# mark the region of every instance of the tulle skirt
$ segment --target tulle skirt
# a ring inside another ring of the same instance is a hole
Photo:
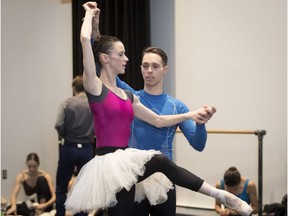
[[[142,176],[145,171],[145,164],[156,154],[161,154],[161,152],[153,150],[140,150],[132,148],[119,149],[112,153],[109,153],[101,156],[97,155],[81,169],[76,179],[74,184],[69,192],[65,203],[66,209],[74,214],[78,212],[89,212],[95,210],[102,209],[115,206],[117,203],[116,194],[124,188],[129,191],[134,184],[136,184],[135,201],[140,202],[147,197],[151,205],[156,205],[162,203],[167,200],[167,192],[174,187],[172,183],[163,173],[155,173],[139,183],[137,183],[138,176]]]

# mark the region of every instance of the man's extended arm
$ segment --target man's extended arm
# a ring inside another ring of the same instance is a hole
[[[117,87],[118,87],[122,89],[127,90],[133,93],[134,95],[136,92],[136,91],[126,83],[123,81],[117,76],[116,81]]]
[[[179,127],[182,132],[188,141],[191,146],[196,150],[199,151],[203,151],[206,145],[207,135],[205,124],[198,124],[192,120],[187,120],[179,124]],[[180,102],[180,106],[179,111],[181,113],[190,111],[189,109],[184,103]]]
[[[92,31],[91,38],[94,43],[95,39],[97,41],[99,40],[101,36],[99,28],[99,24],[100,10],[97,10],[93,18],[92,23]]]

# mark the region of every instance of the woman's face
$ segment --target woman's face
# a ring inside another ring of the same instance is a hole
[[[125,73],[126,65],[128,61],[129,60],[125,54],[125,48],[122,42],[118,41],[120,42],[115,42],[113,48],[109,51],[111,52],[107,55],[108,61],[109,59],[109,64],[112,70],[117,74],[123,74]]]
[[[28,160],[26,164],[27,164],[28,169],[29,173],[31,173],[32,174],[37,172],[38,170],[39,165],[36,161],[32,160]]]

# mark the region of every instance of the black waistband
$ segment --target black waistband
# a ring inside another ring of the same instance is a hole
[[[89,148],[94,145],[94,144],[90,142],[91,143],[84,143],[80,142],[82,143],[79,142],[79,143],[67,141],[64,141],[64,145],[67,146],[75,147],[79,148],[83,148],[87,147],[85,148],[89,147]]]
[[[104,155],[108,153],[112,153],[119,149],[123,149],[123,150],[127,148],[128,147],[121,147],[123,148],[118,147],[106,146],[108,147],[104,147],[96,148],[95,154],[98,155]]]

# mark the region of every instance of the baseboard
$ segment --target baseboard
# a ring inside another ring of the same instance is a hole
[[[179,216],[219,216],[215,211],[214,209],[209,208],[195,207],[185,206],[177,205],[176,210],[176,215]]]

